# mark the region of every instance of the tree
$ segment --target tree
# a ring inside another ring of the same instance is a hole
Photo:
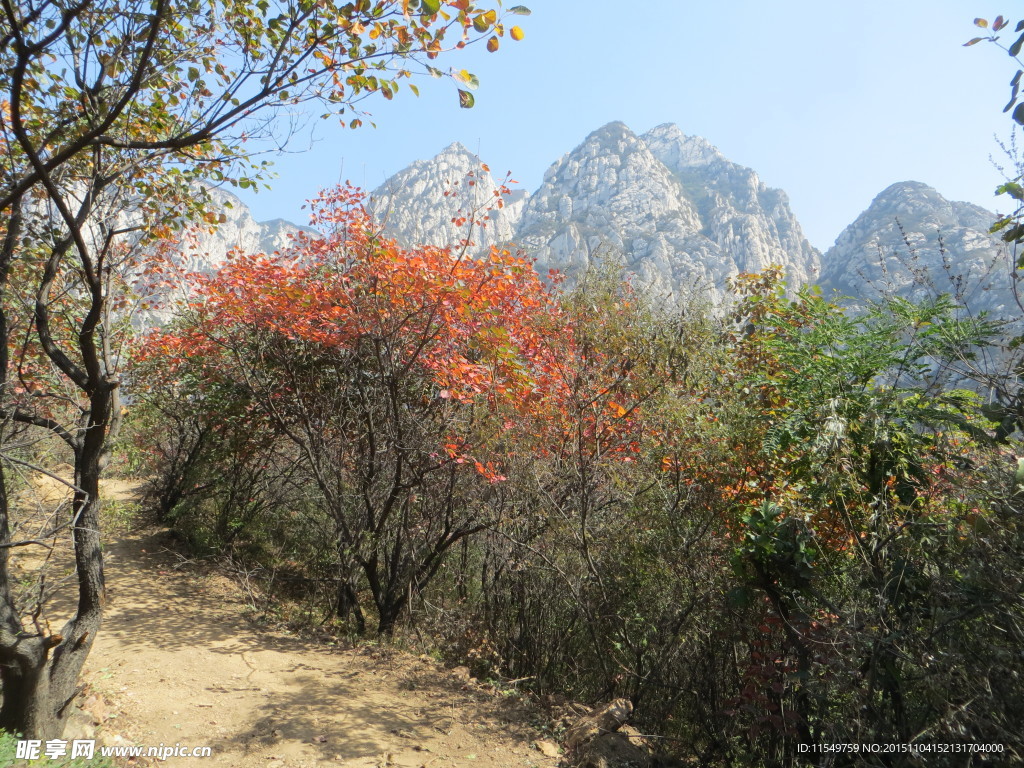
[[[993,224],[992,232],[1002,231],[1004,241],[1015,244],[1024,243],[1024,226],[1021,222],[1021,218],[1024,213],[1024,188],[1020,183],[1021,179],[1019,175],[996,189],[996,195],[1008,195],[1017,202],[1017,207],[1013,214],[1001,217]],[[991,24],[985,18],[974,18],[974,25],[982,29],[991,29],[991,34],[984,37],[974,37],[963,45],[968,47],[984,41],[995,45],[1006,52],[1020,67],[1024,68],[1024,62],[1020,58],[1021,51],[1024,46],[1024,20],[1019,21],[1015,27],[1016,40],[1008,45],[1003,45],[998,34],[1011,23],[1001,15],[995,18]],[[1024,103],[1018,103],[1024,69],[1018,68],[1009,83],[1011,91],[1009,100],[1003,109],[1003,113],[1010,112],[1013,120],[1018,126],[1024,126]],[[1024,262],[1017,262],[1017,268],[1024,267]]]
[[[357,128],[361,122],[356,105],[372,93],[391,99],[414,72],[443,76],[430,62],[446,51],[489,36],[491,51],[503,35],[521,39],[519,27],[506,28],[499,0],[491,8],[466,0],[269,1],[205,0],[33,0],[24,3],[0,2],[0,395],[4,462],[0,472],[0,679],[3,685],[0,726],[40,739],[60,735],[83,663],[101,625],[104,589],[99,525],[100,479],[121,420],[120,387],[124,365],[116,331],[123,289],[148,274],[147,247],[196,215],[215,223],[197,182],[256,185],[266,165],[254,158],[267,140],[286,141],[288,130],[275,137],[276,114],[293,105],[316,101]],[[8,467],[32,465],[12,442],[34,432],[54,436],[64,444],[74,470],[70,516],[52,530],[71,528],[78,588],[76,613],[59,632],[24,622],[12,595],[9,552],[26,541],[15,538]],[[463,69],[449,75],[472,89],[477,80]],[[460,104],[471,107],[473,95],[460,89]],[[519,5],[507,13],[529,13]]]
[[[1020,357],[1022,339],[1018,323],[1010,324],[1013,334],[1000,349],[1001,365],[995,370],[971,364],[964,365],[966,375],[991,392],[987,413],[999,425],[996,430],[997,437],[1003,441],[1019,430],[1024,432],[1024,392],[1019,383],[1022,364]],[[996,194],[1011,197],[1014,208],[1010,214],[1000,216],[991,227],[991,232],[1000,233],[1003,240],[1010,244],[1012,257],[1011,274],[1013,294],[1019,309],[1024,313],[1024,303],[1019,291],[1020,270],[1024,268],[1024,255],[1019,251],[1024,239],[1024,172],[1014,135],[1005,150],[1013,166],[1004,183],[996,188]],[[1018,21],[1014,28],[1015,40],[1007,45],[1001,41],[1000,33],[1012,23],[1000,15],[991,22],[983,18],[974,19],[975,26],[991,31],[987,36],[972,38],[963,45],[970,46],[985,41],[1005,51],[1018,66],[1009,83],[1011,96],[1003,109],[1003,113],[1010,113],[1015,131],[1024,124],[1024,103],[1019,102],[1024,63],[1020,56],[1024,43],[1024,20]]]
[[[737,601],[764,609],[765,633],[751,642],[751,662],[736,710],[751,712],[751,734],[758,746],[792,756],[795,743],[908,740],[917,733],[969,735],[979,743],[999,737],[1011,752],[1010,726],[1018,717],[1019,683],[1007,650],[1019,645],[1022,602],[1014,590],[1020,574],[1005,564],[1019,553],[1019,513],[1000,500],[998,486],[1005,481],[1006,457],[992,448],[976,392],[950,388],[940,372],[992,338],[1000,328],[982,319],[961,319],[948,295],[915,303],[896,297],[853,315],[807,290],[788,302],[773,272],[738,277],[736,365],[728,377],[759,421],[746,440],[753,471],[741,494],[733,494]]]
[[[496,249],[474,259],[449,249],[422,246],[408,251],[376,233],[359,195],[343,189],[324,194],[314,207],[325,238],[298,238],[293,249],[279,256],[237,257],[211,278],[198,278],[197,298],[183,325],[148,338],[142,356],[156,363],[163,380],[187,376],[197,384],[192,396],[216,431],[223,431],[240,414],[253,435],[273,434],[276,442],[290,447],[302,474],[317,491],[315,505],[334,529],[328,547],[336,552],[337,612],[361,628],[365,622],[357,593],[364,584],[372,597],[381,635],[390,635],[411,597],[426,588],[454,544],[492,524],[502,509],[490,487],[504,480],[499,436],[521,415],[552,395],[560,339],[567,334],[563,317],[528,261]]]

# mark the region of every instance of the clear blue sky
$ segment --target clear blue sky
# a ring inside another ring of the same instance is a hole
[[[392,103],[380,99],[364,102],[378,128],[342,129],[332,121],[315,121],[313,142],[307,133],[293,141],[291,153],[276,157],[273,190],[243,196],[257,219],[282,217],[305,224],[302,202],[321,188],[346,179],[370,189],[416,159],[429,158],[456,139],[480,155],[497,175],[508,169],[527,191],[536,189],[547,167],[608,121],[621,120],[639,133],[666,121],[712,142],[731,160],[754,168],[768,185],[785,189],[810,241],[823,250],[890,183],[911,179],[928,183],[946,197],[1006,209],[992,194],[1002,179],[988,158],[1002,156],[995,137],[1008,141],[1012,122],[1001,112],[1015,68],[1011,59],[992,45],[962,46],[975,32],[973,17],[1020,13],[1019,9],[951,0],[868,0],[840,3],[746,0],[723,4],[669,0],[624,3],[619,0],[522,0],[534,14],[516,19],[527,35],[521,43],[505,39],[498,53],[467,49],[435,63],[474,71],[482,81],[474,110],[459,110],[453,82],[422,79],[420,99],[404,89]],[[1011,25],[1002,35],[1013,41]]]

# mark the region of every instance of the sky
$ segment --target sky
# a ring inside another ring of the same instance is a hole
[[[390,103],[379,97],[363,102],[369,124],[355,131],[315,117],[292,139],[288,153],[275,157],[272,189],[241,195],[259,221],[279,217],[306,224],[308,214],[301,205],[320,190],[346,180],[370,190],[415,160],[430,158],[455,140],[477,153],[498,177],[508,170],[526,191],[536,190],[547,167],[605,123],[619,119],[639,134],[661,123],[676,123],[685,134],[703,136],[732,161],[755,169],[768,186],[784,189],[810,243],[823,250],[890,184],[910,179],[930,184],[948,199],[971,201],[994,211],[1009,208],[993,191],[1004,178],[992,162],[1008,164],[998,142],[1009,142],[1013,122],[1002,111],[1016,66],[1004,52],[989,44],[962,47],[967,40],[987,33],[973,26],[973,18],[1015,13],[1015,9],[955,0],[865,0],[841,3],[739,0],[726,4],[680,0],[621,1],[513,0],[530,6],[533,15],[511,19],[526,32],[522,42],[505,39],[494,55],[477,46],[437,59],[438,67],[470,70],[481,80],[474,109],[459,109],[454,81],[419,79],[420,98],[405,89]],[[1006,44],[1014,40],[1013,24],[1001,33]]]

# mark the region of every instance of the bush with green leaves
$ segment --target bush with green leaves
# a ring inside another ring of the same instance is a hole
[[[1010,475],[1006,456],[989,438],[991,427],[974,392],[949,387],[944,364],[988,341],[995,329],[983,319],[969,322],[957,318],[947,296],[916,304],[896,299],[853,315],[809,291],[790,302],[770,275],[741,280],[736,349],[741,365],[732,378],[760,419],[761,444],[748,446],[759,477],[757,492],[739,500],[735,565],[742,599],[766,602],[766,615],[775,621],[770,659],[780,672],[757,681],[761,688],[738,698],[741,705],[769,688],[774,707],[751,714],[748,749],[767,750],[777,760],[796,760],[796,743],[858,741],[908,743],[913,740],[995,742],[1021,749],[1013,725],[1023,713],[1024,682],[1019,679],[1024,600],[1016,586],[1021,578],[1019,509],[1003,489]],[[997,561],[1005,571],[998,579],[989,567]]]

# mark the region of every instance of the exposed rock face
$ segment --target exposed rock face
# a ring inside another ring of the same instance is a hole
[[[908,181],[891,185],[876,197],[866,211],[838,237],[836,243],[825,255],[821,282],[824,287],[857,298],[875,298],[890,293],[913,299],[944,293],[957,296],[973,311],[987,310],[996,318],[1018,317],[1020,313],[1013,296],[1009,253],[999,237],[988,232],[997,215],[973,204],[947,200],[932,188],[920,182]]]
[[[254,220],[248,207],[234,195],[222,189],[208,189],[210,209],[222,215],[224,219],[214,227],[196,226],[184,235],[173,259],[184,273],[212,274],[224,264],[228,252],[236,250],[244,254],[272,253],[290,247],[294,235],[304,231],[316,235],[316,231],[308,227],[302,227],[282,219],[260,222]],[[136,288],[147,297],[148,308],[134,312],[132,322],[139,330],[165,325],[174,315],[176,305],[189,299],[189,286],[184,279],[172,286],[160,285],[156,290],[141,283]]]
[[[684,135],[678,127],[665,123],[638,137],[622,123],[611,123],[590,134],[579,146],[550,166],[539,189],[528,197],[522,190],[502,197],[504,206],[496,207],[496,183],[480,159],[456,142],[431,160],[415,162],[372,193],[369,208],[389,232],[408,245],[422,242],[457,246],[468,234],[478,248],[515,243],[536,259],[542,271],[553,267],[573,278],[602,258],[618,261],[637,283],[657,296],[679,296],[695,289],[717,302],[727,277],[777,264],[784,266],[791,286],[814,282],[862,300],[886,291],[913,298],[944,292],[958,294],[974,310],[986,309],[999,318],[1020,316],[1013,296],[1007,250],[988,230],[996,215],[969,203],[951,202],[918,181],[891,185],[843,232],[824,258],[807,242],[783,192],[766,187],[754,171],[731,162],[703,138]],[[213,189],[214,201],[222,206],[227,219],[214,232],[201,232],[195,245],[184,249],[183,266],[200,272],[215,269],[231,247],[247,252],[271,252],[288,246],[291,236],[305,228],[284,221],[256,222],[235,195]],[[452,221],[475,212],[487,225],[471,230]]]
[[[548,168],[540,188],[529,197],[516,233],[517,243],[538,260],[540,268],[555,268],[574,278],[600,257],[622,259],[626,271],[637,276],[640,285],[662,295],[707,278],[715,284],[729,274],[718,250],[700,234],[700,217],[671,171],[653,155],[648,147],[622,123],[612,123],[594,132],[581,145]]]
[[[225,219],[214,228],[210,229],[199,227],[182,244],[180,266],[189,271],[205,273],[215,271],[223,262],[228,252],[234,249],[246,254],[271,253],[287,248],[295,235],[302,231],[316,233],[313,229],[297,225],[282,219],[259,222],[254,220],[248,207],[234,195],[222,189],[209,189],[214,210],[224,214]]]
[[[720,247],[741,271],[755,272],[773,264],[784,266],[790,283],[796,285],[817,281],[821,255],[809,244],[789,206],[789,199],[783,191],[767,187],[753,170],[730,162],[703,138],[685,136],[676,125],[662,124],[641,137],[654,155],[672,171],[683,186],[685,193],[698,210],[702,224],[701,233]]]
[[[418,161],[393,176],[371,193],[370,212],[395,236],[406,245],[425,243],[440,245],[456,245],[468,237],[479,249],[513,241],[515,225],[520,216],[526,195],[521,189],[499,197],[495,196],[497,184],[481,160],[456,141],[429,161]],[[458,224],[452,220],[461,218],[482,220],[483,225]]]
[[[493,211],[487,231],[473,233],[473,241],[483,246],[513,242],[537,259],[540,269],[555,268],[574,278],[600,258],[621,262],[637,283],[659,296],[677,295],[695,289],[719,293],[727,277],[742,271],[756,271],[775,263],[785,267],[794,285],[815,279],[820,255],[806,242],[782,192],[767,188],[752,170],[733,164],[703,139],[686,136],[674,125],[662,125],[639,137],[622,123],[611,123],[592,133],[583,143],[551,166],[538,190],[528,197],[519,193],[499,211]],[[493,197],[494,181],[480,168],[480,160],[456,143],[430,161],[415,163],[374,192],[374,212],[390,231],[405,242],[457,243],[466,233],[450,224],[451,219]],[[476,184],[470,187],[465,179],[472,171]]]

